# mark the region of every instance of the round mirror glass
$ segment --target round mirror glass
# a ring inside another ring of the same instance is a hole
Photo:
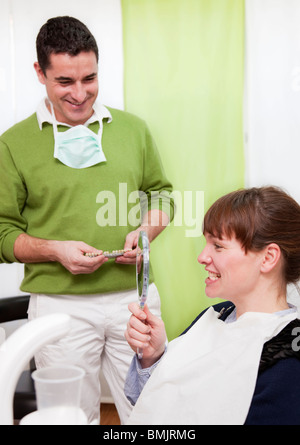
[[[148,293],[149,279],[149,243],[148,238],[146,232],[142,231],[139,234],[136,258],[136,270],[137,288],[139,303],[142,310],[145,305]]]

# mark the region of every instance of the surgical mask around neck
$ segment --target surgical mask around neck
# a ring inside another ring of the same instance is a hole
[[[52,103],[50,102],[51,109],[53,120],[53,127],[55,144],[54,151],[54,157],[67,166],[77,169],[82,169],[107,161],[102,149],[101,142],[103,127],[102,121],[99,122],[100,126],[98,134],[96,134],[86,126],[82,125],[78,125],[62,132],[58,132],[57,125]]]

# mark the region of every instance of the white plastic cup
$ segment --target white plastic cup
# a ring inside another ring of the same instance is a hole
[[[82,419],[84,414],[80,408],[80,404],[82,381],[85,374],[85,371],[78,367],[74,366],[63,365],[43,368],[37,370],[32,373],[32,377],[34,381],[36,391],[37,403],[39,414],[44,420],[44,422],[54,425],[74,425],[82,423]]]

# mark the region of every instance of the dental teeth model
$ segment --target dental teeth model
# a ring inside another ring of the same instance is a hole
[[[124,255],[125,252],[128,252],[132,250],[133,249],[128,249],[124,250],[114,250],[111,252],[107,251],[103,252],[103,255],[108,258],[116,258],[116,257]],[[90,257],[95,257],[100,255],[101,254],[95,253],[91,253],[87,252],[83,255]]]

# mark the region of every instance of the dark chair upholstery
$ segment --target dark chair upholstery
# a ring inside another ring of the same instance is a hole
[[[14,402],[14,420],[20,420],[26,415],[36,410],[36,399],[33,381],[31,377],[31,372],[35,369],[34,360],[31,360],[29,370],[25,370],[21,375],[15,391]],[[20,296],[4,298],[0,298],[0,324],[17,320],[27,319],[27,312],[30,295],[23,295]]]

